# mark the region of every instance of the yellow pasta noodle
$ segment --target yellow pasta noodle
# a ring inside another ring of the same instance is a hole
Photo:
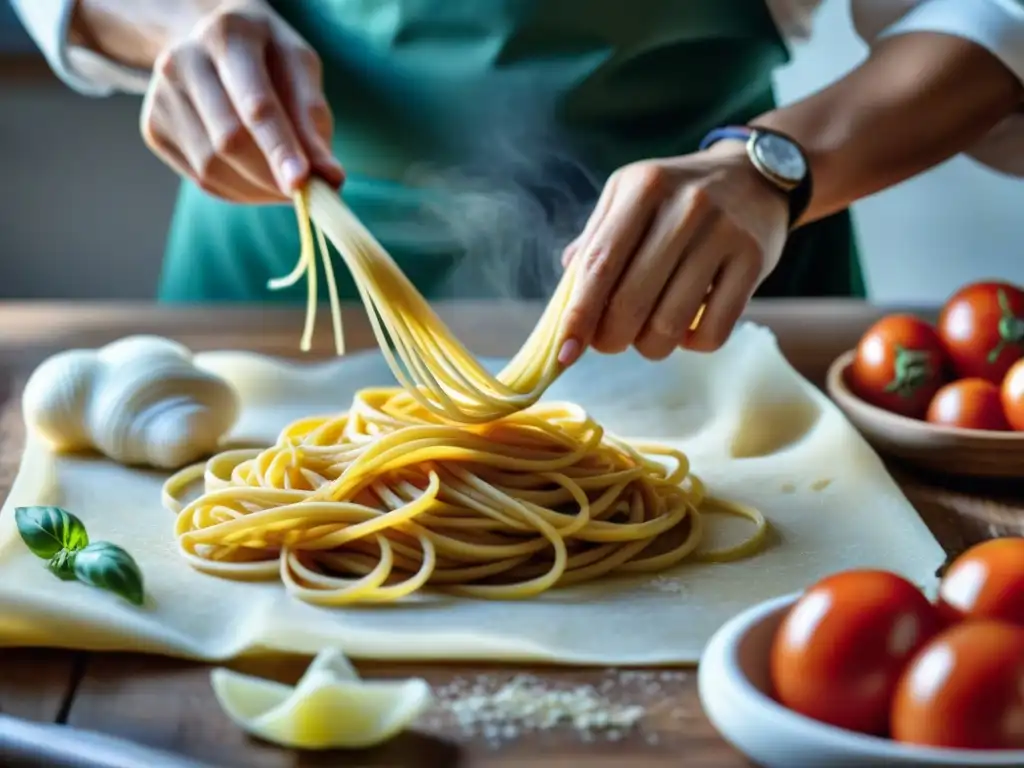
[[[287,277],[271,281],[270,288],[288,287],[307,275],[308,298],[306,322],[301,345],[306,351],[311,344],[316,312],[317,282],[317,248],[327,276],[336,345],[339,355],[344,349],[336,291],[326,240],[333,242],[352,274],[380,346],[400,384],[410,390],[423,406],[450,423],[485,423],[520,410],[536,402],[561,371],[557,358],[561,341],[561,322],[572,291],[574,271],[567,270],[537,325],[520,350],[496,377],[486,370],[454,336],[381,245],[328,185],[314,178],[305,193],[295,196],[303,251],[295,268]]]
[[[177,515],[176,534],[182,556],[196,569],[231,579],[278,579],[300,600],[327,605],[397,601],[426,587],[482,599],[528,599],[554,587],[583,583],[612,574],[657,572],[689,558],[720,561],[747,556],[761,547],[769,524],[756,508],[710,498],[683,452],[659,445],[634,443],[610,436],[579,405],[538,401],[560,371],[556,359],[560,325],[573,280],[569,270],[533,334],[501,373],[493,377],[458,343],[395,264],[328,186],[315,181],[296,201],[303,249],[296,270],[273,285],[292,285],[306,273],[311,286],[303,347],[310,345],[316,301],[316,242],[327,276],[335,335],[340,352],[342,331],[325,235],[337,246],[354,277],[380,344],[401,386],[359,391],[347,413],[301,419],[285,428],[274,445],[263,449],[225,451],[168,479],[163,504]],[[739,545],[711,552],[700,550],[706,513],[718,511],[747,517],[754,533]],[[202,493],[188,501],[189,488],[201,479]]]
[[[744,556],[759,548],[767,523],[756,509],[708,499],[701,481],[691,473],[684,453],[660,446],[633,444],[608,436],[580,407],[564,403],[541,403],[489,425],[457,426],[442,422],[401,388],[383,388],[360,391],[350,411],[337,416],[302,419],[286,428],[275,445],[265,450],[227,451],[168,480],[164,504],[178,513],[176,530],[182,554],[199,570],[235,579],[280,578],[296,597],[319,604],[386,601],[405,597],[428,585],[479,598],[508,599],[531,597],[554,586],[586,582],[608,574],[659,571],[695,554],[703,533],[701,513],[716,509],[749,517],[755,534],[737,547],[695,556],[718,561]],[[202,475],[205,493],[182,507],[181,500],[186,486]]]

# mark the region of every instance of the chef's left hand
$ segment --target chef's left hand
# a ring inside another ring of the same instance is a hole
[[[563,264],[582,258],[568,313],[560,362],[568,366],[589,346],[603,353],[618,353],[633,345],[647,359],[665,359],[677,346],[711,352],[725,343],[756,288],[777,265],[789,230],[786,196],[769,184],[751,164],[741,142],[723,141],[702,152],[674,158],[645,160],[625,166],[611,176],[582,234],[565,250]],[[704,301],[707,305],[696,330],[689,330]]]

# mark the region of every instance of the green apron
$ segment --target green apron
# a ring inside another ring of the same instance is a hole
[[[323,57],[326,94],[335,115],[334,151],[348,172],[343,198],[428,298],[546,295],[557,277],[559,250],[581,229],[607,177],[620,166],[639,159],[692,153],[707,130],[723,124],[742,124],[773,107],[772,70],[788,61],[788,51],[762,0],[288,0],[275,5]],[[183,183],[170,233],[159,295],[169,302],[304,300],[305,285],[270,293],[265,283],[293,268],[299,246],[294,211],[288,206],[240,206],[213,199],[189,182]],[[760,296],[863,295],[864,289],[848,211],[795,231],[778,268],[761,287]],[[336,270],[344,299],[358,296],[340,260]]]

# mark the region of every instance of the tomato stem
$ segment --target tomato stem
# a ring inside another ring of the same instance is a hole
[[[1007,346],[1020,345],[1024,342],[1024,319],[1015,315],[1005,291],[1000,288],[997,292],[997,299],[1002,315],[999,320],[998,329],[1000,340],[988,353],[987,360],[989,364],[994,364]]]
[[[927,351],[909,349],[896,345],[893,365],[894,376],[884,390],[895,393],[899,396],[908,399],[924,384],[934,375]]]

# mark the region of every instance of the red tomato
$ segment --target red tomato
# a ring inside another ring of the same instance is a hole
[[[961,288],[943,305],[938,324],[938,331],[948,351],[957,374],[964,378],[978,377],[999,384],[1012,364],[1024,355],[1024,291],[1012,284],[1001,282],[981,282]]]
[[[946,426],[982,430],[1006,430],[1010,428],[1003,411],[999,387],[981,378],[970,378],[955,381],[945,385],[937,392],[928,407],[925,419],[931,423]]]
[[[942,578],[939,589],[938,610],[947,621],[958,621],[966,618],[998,620],[1024,626],[1024,538],[1009,537],[984,542],[969,549],[953,561]]]
[[[911,315],[890,315],[876,322],[859,341],[854,361],[847,373],[847,383],[856,395],[867,402],[890,411],[915,418],[923,417],[929,402],[945,380],[947,357],[937,332],[927,323]]]
[[[774,637],[770,662],[771,678],[777,698],[785,706],[810,718],[858,732],[881,735],[887,730],[892,692],[906,663],[920,647],[940,630],[940,620],[935,609],[916,587],[896,574],[870,570],[853,570],[827,577],[810,588],[789,611]]]
[[[1011,429],[1024,432],[1024,359],[1020,359],[1011,367],[1002,383],[1001,390],[1001,401],[1004,413]]]
[[[893,701],[890,735],[898,741],[926,746],[973,749],[1024,749],[1024,628],[996,622],[978,621],[959,624],[945,631],[925,646],[907,667],[898,684]]]

